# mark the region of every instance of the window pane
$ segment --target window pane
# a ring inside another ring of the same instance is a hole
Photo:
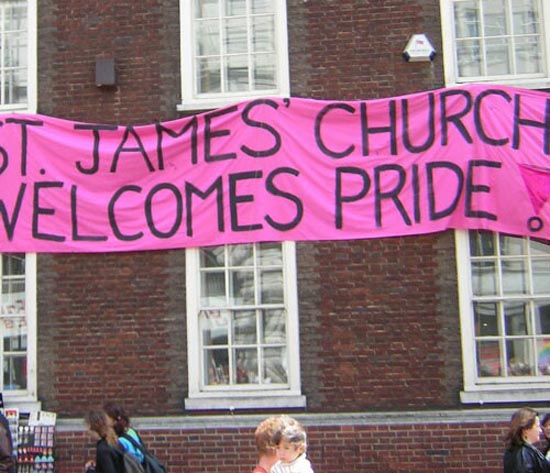
[[[23,276],[25,273],[25,254],[2,254],[2,270],[3,276],[11,276],[16,275]]]
[[[501,255],[518,256],[525,255],[526,253],[527,242],[524,239],[501,234],[499,237],[500,253]]]
[[[282,270],[267,270],[265,271],[261,271],[260,276],[260,291],[261,303],[270,304],[281,304],[284,302],[283,297],[284,297],[283,290],[283,275]]]
[[[497,313],[497,303],[482,303],[476,302],[474,305],[474,316],[475,320],[476,336],[494,336],[499,335]]]
[[[259,264],[262,266],[274,265],[281,266],[283,262],[282,257],[282,246],[278,243],[260,243],[258,249],[259,247]]]
[[[246,0],[225,0],[225,12],[227,16],[244,15],[246,14]]]
[[[524,38],[518,38],[516,42],[515,49],[516,61],[518,73],[528,74],[535,73],[539,73],[543,71],[541,46],[538,38],[528,37]]]
[[[455,31],[456,38],[468,38],[480,36],[480,25],[479,12],[476,6],[476,2],[472,0],[471,1],[457,2],[454,3]]]
[[[488,295],[494,295],[497,293],[496,264],[492,261],[472,262],[472,285],[473,291],[475,296]]]
[[[285,361],[286,359],[286,349],[282,348],[267,348],[263,351],[264,361],[264,382],[268,384],[281,383],[286,384],[288,381],[288,374]]]
[[[201,311],[200,320],[201,337],[204,346],[221,345],[227,345],[228,343],[229,323],[230,325],[229,315],[228,311],[208,310],[204,311]]]
[[[200,256],[200,264],[202,268],[217,267],[223,267],[225,259],[225,252],[223,246],[216,246],[218,247],[205,248],[201,249]]]
[[[506,9],[505,0],[483,0],[483,12],[484,32],[485,36],[500,36],[509,34],[508,26],[506,20]]]
[[[230,294],[230,298],[233,304],[238,305],[250,305],[254,304],[254,271],[230,271],[230,277],[231,287]]]
[[[482,75],[481,48],[479,40],[473,40],[469,41],[462,41],[457,44],[457,57],[459,76],[464,77],[473,77]]]
[[[498,341],[482,341],[477,343],[477,360],[478,368],[477,370],[478,376],[483,377],[499,376],[502,374],[501,365],[501,357],[499,345]]]
[[[486,232],[482,231],[469,231],[470,253],[473,256],[492,256],[496,255],[496,251],[495,238],[493,233]]]
[[[257,340],[257,334],[256,329],[257,325],[256,320],[256,311],[234,311],[234,344],[254,344]]]
[[[526,273],[527,269],[526,262],[523,260],[515,260],[511,261],[502,261],[503,281],[503,293],[507,295],[512,294],[527,294],[527,288]]]
[[[273,16],[259,16],[253,18],[252,25],[252,38],[253,50],[256,52],[272,52],[275,50],[274,39],[274,31]]]
[[[197,18],[201,18],[212,17],[218,16],[219,12],[219,0],[195,0],[195,9]]]
[[[506,344],[508,374],[511,376],[527,376],[535,374],[536,370],[533,364],[532,349],[531,343],[526,339],[520,339],[516,340],[509,340]]]
[[[285,319],[285,315],[284,310],[276,309],[274,310],[265,310],[262,312],[263,316],[263,337],[262,342],[271,344],[278,343],[285,343],[286,336]]]
[[[272,5],[272,1],[268,0],[251,0],[251,3],[252,13],[261,13],[272,12],[273,10]]]
[[[218,22],[215,20],[211,20],[207,21],[202,21],[197,23],[196,30],[196,40],[195,38],[196,54],[199,56],[214,55],[220,55],[220,40],[218,26]]]
[[[235,376],[237,384],[257,384],[259,379],[258,372],[258,362],[256,349],[235,349],[236,364],[236,374]]]
[[[540,31],[540,19],[535,4],[535,0],[512,0],[513,20],[514,34],[538,34]]]
[[[528,332],[528,311],[526,305],[521,303],[508,303],[504,305],[505,327],[505,331],[506,335],[526,335]]]
[[[220,307],[226,304],[225,272],[211,272],[203,273],[201,277],[201,305],[204,307]]]
[[[240,245],[233,245],[228,247],[229,262],[230,266],[253,266],[253,259],[254,255],[253,250],[253,244],[242,244]]]
[[[26,372],[26,356],[18,355],[17,356],[11,355],[4,355],[4,374],[3,378],[4,388],[7,391],[11,390],[26,389],[27,385]]]
[[[550,334],[550,300],[545,301],[539,301],[535,303],[535,316],[536,334]]]
[[[225,385],[229,384],[229,363],[227,350],[221,350],[206,350],[205,353],[206,367],[207,365],[205,384],[210,385]]]
[[[225,53],[227,54],[248,53],[247,28],[246,20],[240,18],[238,19],[232,19],[226,20],[225,24],[224,41]]]
[[[199,78],[198,89],[198,93],[219,92],[221,91],[221,71],[220,60],[216,58],[205,58],[197,60],[197,69]]]
[[[271,54],[262,54],[254,57],[254,79],[255,88],[260,89],[272,89],[276,87],[276,78],[275,55]]]
[[[227,67],[226,74],[227,80],[226,89],[230,92],[244,91],[249,90],[248,61],[248,55],[238,55],[236,56],[232,56],[227,59]]]
[[[550,289],[550,260],[536,260],[532,262],[533,282],[533,290],[534,294],[546,294]]]
[[[487,75],[503,75],[512,73],[511,53],[509,41],[505,39],[486,40],[487,71]]]
[[[540,375],[550,375],[550,339],[545,339],[538,342],[537,347],[537,361]]]

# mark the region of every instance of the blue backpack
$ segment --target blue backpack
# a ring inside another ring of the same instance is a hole
[[[122,436],[123,437],[132,443],[132,445],[141,451],[144,457],[143,464],[143,469],[144,473],[166,473],[166,469],[164,465],[153,455],[147,451],[145,447],[130,436],[124,433]],[[127,455],[134,457],[135,462],[139,464],[133,455],[129,454]]]

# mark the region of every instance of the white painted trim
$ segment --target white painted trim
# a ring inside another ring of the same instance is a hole
[[[484,408],[467,410],[437,410],[427,411],[423,410],[398,412],[394,411],[328,413],[297,413],[291,415],[306,427],[378,426],[448,424],[458,425],[465,424],[496,423],[508,423],[516,408],[490,409]],[[206,415],[154,417],[132,417],[132,424],[137,430],[144,431],[166,430],[185,431],[200,429],[217,429],[221,428],[236,429],[242,428],[253,429],[266,418],[266,414],[236,414]],[[56,432],[84,432],[87,428],[83,419],[71,418],[64,418],[56,420]]]
[[[191,0],[180,0],[180,36],[181,92],[182,102],[176,106],[178,111],[195,111],[219,108],[260,97],[273,96],[287,98],[290,93],[290,86],[288,56],[288,40],[286,6],[286,0],[275,0],[275,36],[277,55],[277,79],[278,87],[271,90],[251,91],[235,93],[205,94],[198,98],[195,88],[195,76],[193,56],[193,13]]]
[[[476,374],[476,360],[475,331],[473,318],[471,277],[470,272],[470,254],[468,234],[468,230],[455,230],[456,259],[462,348],[463,379],[464,385],[460,397],[462,403],[471,404],[522,402],[546,402],[550,397],[550,381],[543,380],[534,382],[530,381],[521,382],[517,378],[514,383],[507,379],[478,381]]]
[[[456,58],[454,43],[455,43],[453,13],[453,3],[466,0],[440,0],[441,29],[445,85],[451,87],[468,83],[481,82],[488,82],[503,85],[521,87],[529,89],[537,89],[550,87],[550,26],[550,3],[546,0],[537,0],[541,8],[542,16],[541,24],[543,28],[542,54],[544,58],[544,62],[545,70],[542,77],[522,78],[511,76],[506,79],[502,79],[496,80],[489,77],[486,81],[478,79],[457,81]]]
[[[37,399],[37,295],[37,256],[33,253],[27,253],[25,256],[25,302],[27,329],[27,389],[17,390],[11,391],[6,389],[3,393],[4,402],[7,407],[15,406],[20,408],[21,412],[29,412],[41,409]]]
[[[282,407],[291,408],[306,406],[306,399],[301,393],[299,334],[296,257],[296,247],[295,242],[282,242],[285,292],[285,303],[287,318],[287,340],[289,388],[259,389],[248,389],[232,386],[225,390],[218,389],[205,391],[201,391],[201,385],[200,378],[203,372],[201,365],[198,319],[194,314],[198,314],[200,293],[199,249],[193,248],[186,250],[187,335],[188,359],[188,397],[185,401],[186,409],[206,409],[257,408]]]

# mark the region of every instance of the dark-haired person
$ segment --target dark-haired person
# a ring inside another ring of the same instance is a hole
[[[13,454],[13,445],[9,422],[5,416],[0,412],[0,473],[15,473],[16,470],[15,465],[15,460]]]
[[[106,414],[101,411],[92,411],[87,416],[86,421],[89,430],[97,440],[96,449],[96,457],[95,461],[88,461],[85,466],[85,473],[124,473],[124,468],[122,456],[119,449],[117,436],[108,419]]]
[[[543,454],[548,459],[550,456],[550,413],[547,413],[541,421],[542,435],[542,440],[540,449]]]
[[[505,439],[506,445],[506,449],[503,460],[504,473],[550,473],[550,463],[541,452],[533,445],[539,440],[541,432],[540,422],[538,413],[533,409],[529,407],[523,407],[513,414],[510,422],[509,429]]]
[[[126,435],[132,438],[136,442],[141,445],[142,443],[140,436],[130,425],[130,419],[121,405],[114,402],[106,402],[103,406],[103,410],[107,415],[111,422],[111,424],[118,437],[118,442],[121,448],[133,455],[137,459],[139,463],[143,463],[144,455],[131,441],[124,437]]]

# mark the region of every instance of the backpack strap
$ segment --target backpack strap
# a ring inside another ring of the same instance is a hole
[[[148,452],[144,445],[143,444],[138,442],[131,436],[125,433],[124,434],[120,436],[126,439],[127,439],[130,443],[144,454]],[[138,433],[138,437],[141,439]]]

